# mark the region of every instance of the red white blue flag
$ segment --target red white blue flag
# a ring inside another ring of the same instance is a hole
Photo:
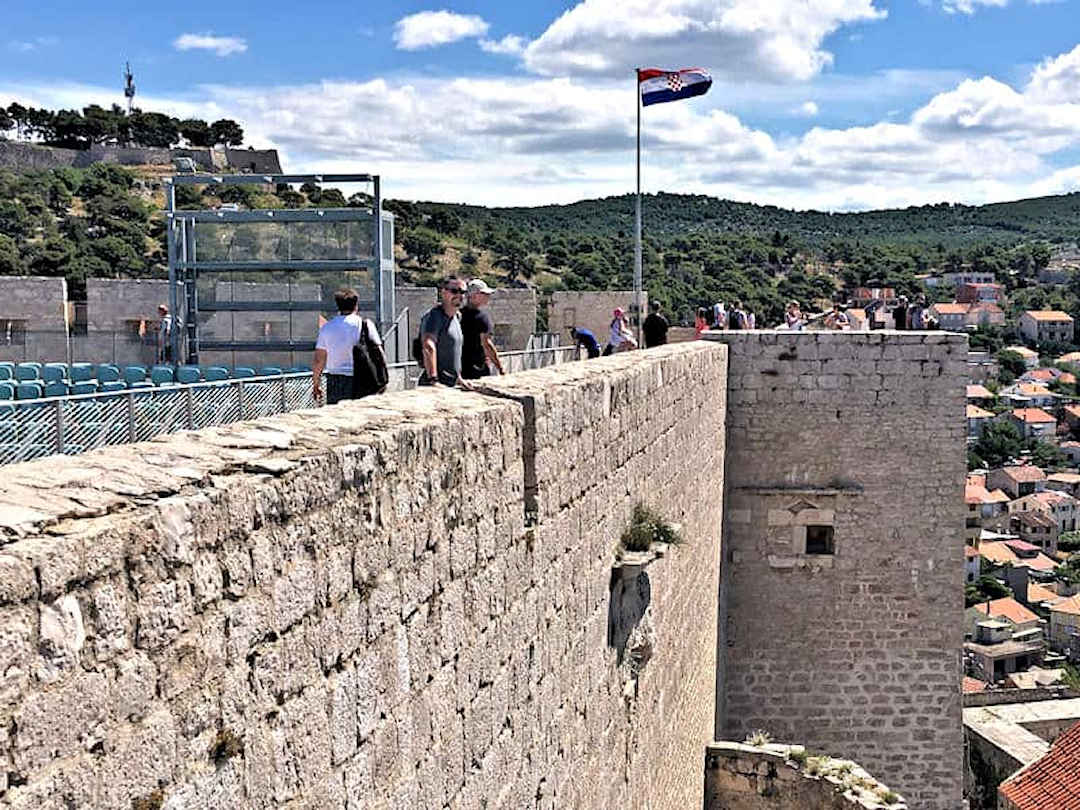
[[[689,98],[705,94],[711,86],[712,78],[706,70],[699,68],[691,68],[669,71],[653,68],[646,68],[637,70],[642,105],[646,106]]]

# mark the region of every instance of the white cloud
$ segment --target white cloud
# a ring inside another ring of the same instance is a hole
[[[185,117],[234,118],[242,122],[250,143],[278,147],[289,171],[356,171],[380,173],[387,196],[494,204],[539,204],[626,193],[633,188],[635,108],[624,79],[508,76],[453,79],[384,77],[293,86],[203,86],[180,99],[144,97],[142,107]],[[939,91],[944,75],[927,75],[918,86],[925,100],[914,113],[886,116],[884,103],[880,120],[851,127],[815,126],[800,136],[776,137],[715,106],[730,99],[716,92],[695,101],[650,106],[643,116],[643,181],[645,189],[700,193],[791,207],[839,210],[948,201],[975,203],[1074,190],[1080,186],[1080,165],[1072,166],[1064,158],[1080,148],[1080,102],[1073,101],[1073,72],[1080,50],[1044,61],[1020,90],[990,77],[953,79],[947,90]],[[114,89],[72,85],[6,86],[0,82],[0,105],[13,100],[34,106],[75,107],[117,101]],[[891,98],[889,88],[905,84],[898,76],[882,75],[872,78],[814,83],[814,103],[832,110],[843,99],[869,93]],[[788,94],[779,109],[792,110],[807,102],[792,86],[778,88]]]
[[[218,57],[223,57],[238,53],[245,53],[248,48],[245,38],[216,36],[210,33],[200,34],[184,33],[173,42],[173,47],[178,51],[203,50],[214,52]]]
[[[38,50],[40,48],[53,46],[57,44],[59,40],[55,37],[51,36],[40,36],[29,40],[12,40],[7,43],[9,50],[19,53],[27,53]]]
[[[497,41],[486,39],[480,39],[478,43],[482,50],[493,54],[519,56],[523,53],[527,43],[525,39],[516,35],[508,35]]]
[[[438,11],[425,11],[406,16],[395,23],[393,38],[397,48],[403,50],[416,50],[443,45],[471,37],[482,37],[487,33],[489,25],[483,18],[473,15],[463,15],[445,10]]]
[[[832,63],[832,55],[821,47],[827,36],[845,25],[885,18],[885,13],[870,0],[728,0],[584,0],[564,13],[524,50],[524,64],[530,71],[544,75],[587,75],[628,76],[636,66],[683,67],[687,59],[710,68],[718,76],[780,80],[807,80]]]
[[[813,101],[806,101],[800,105],[794,112],[797,115],[805,117],[815,117],[820,113],[819,106]]]
[[[952,14],[960,13],[970,15],[974,14],[978,6],[1002,8],[1009,4],[1009,0],[943,0],[942,5],[943,10],[947,13]]]

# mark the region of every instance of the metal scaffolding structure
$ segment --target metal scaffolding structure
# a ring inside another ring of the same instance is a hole
[[[379,176],[367,174],[234,174],[179,174],[166,179],[166,204],[172,363],[198,364],[201,352],[307,352],[314,349],[315,330],[298,337],[293,334],[293,313],[312,313],[311,325],[319,315],[334,315],[332,289],[343,285],[340,280],[358,272],[367,272],[365,284],[357,284],[361,311],[372,314],[382,335],[395,323],[393,240],[393,214],[383,212]],[[225,186],[258,185],[274,187],[295,183],[332,184],[364,183],[372,185],[371,207],[233,210],[227,209],[179,210],[176,206],[176,189],[180,186],[213,185]],[[220,313],[289,313],[288,335],[241,339],[233,332],[226,338],[200,335],[203,320]],[[199,284],[206,279],[249,281],[271,273],[285,279],[290,295],[278,298],[239,300],[231,293],[226,300],[199,293]],[[293,299],[291,291],[305,280],[310,291],[317,286],[320,294]],[[213,239],[212,232],[222,226],[232,239]],[[275,233],[274,239],[261,239],[255,235],[261,229]],[[237,239],[238,233],[252,238],[247,243]]]

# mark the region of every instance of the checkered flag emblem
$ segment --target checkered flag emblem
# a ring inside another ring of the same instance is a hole
[[[676,73],[668,73],[666,78],[669,89],[673,92],[679,92],[683,86],[682,80],[680,74]]]

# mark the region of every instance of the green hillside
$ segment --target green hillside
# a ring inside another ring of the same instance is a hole
[[[1017,306],[1053,305],[1080,313],[1080,305],[1068,288],[1052,290],[1034,285],[1035,272],[1080,239],[1080,193],[976,207],[945,204],[861,213],[800,212],[699,196],[661,193],[644,197],[644,279],[650,295],[664,303],[677,320],[690,320],[696,307],[739,298],[768,322],[779,318],[786,299],[808,302],[844,297],[853,287],[880,283],[914,295],[922,290],[919,274],[966,267],[991,272],[1005,284]],[[402,280],[425,284],[444,274],[480,275],[497,284],[531,286],[545,294],[558,289],[628,289],[633,283],[633,196],[626,195],[559,206],[500,208],[388,200],[385,206],[397,215],[396,250]],[[0,169],[0,274],[64,276],[77,297],[86,276],[159,277],[165,273],[160,174],[97,164],[85,170],[67,168],[19,173]],[[339,190],[309,186],[181,188],[181,207],[207,207],[233,202],[242,208],[365,205],[370,201],[361,194],[346,200]]]

